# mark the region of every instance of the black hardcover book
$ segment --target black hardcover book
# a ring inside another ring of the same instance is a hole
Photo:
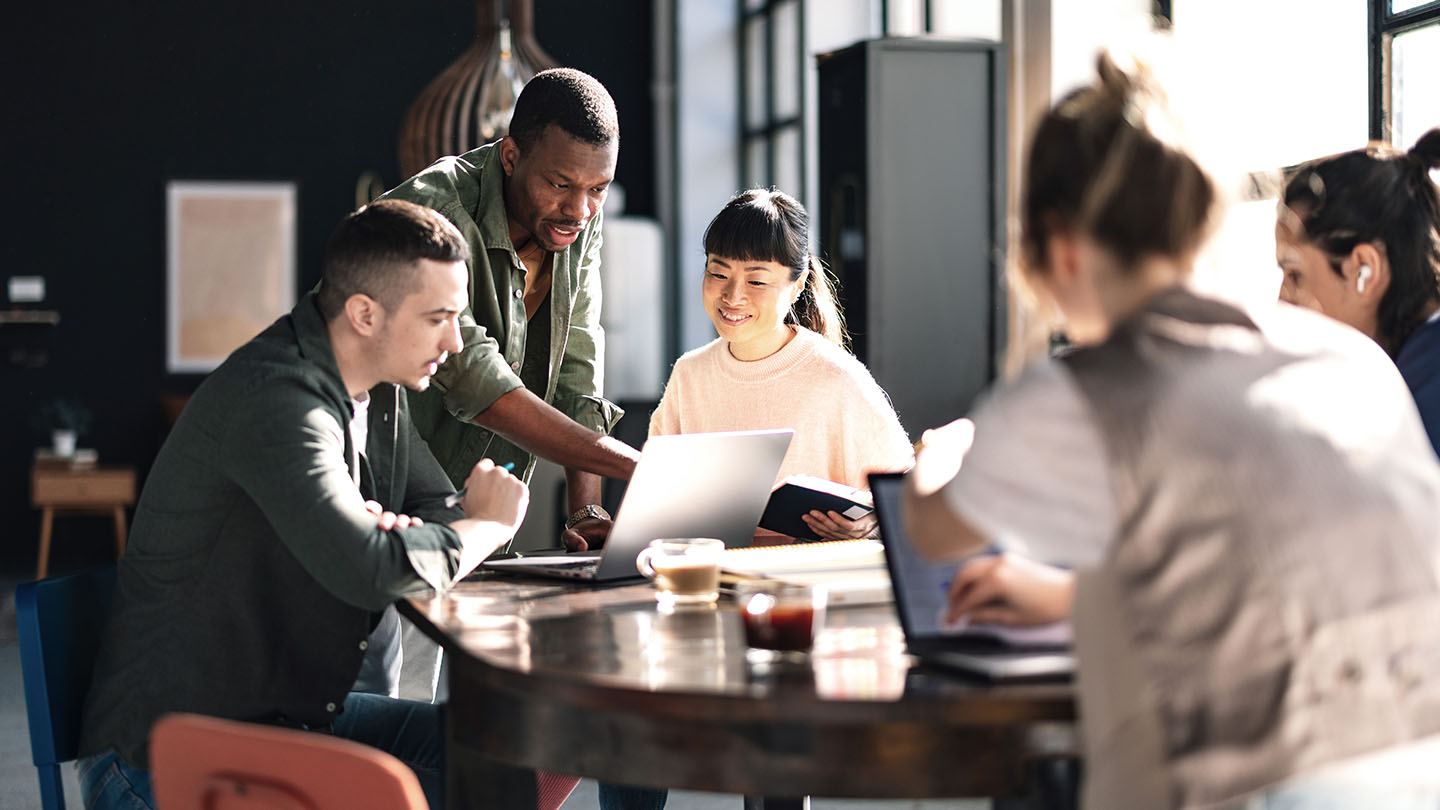
[[[867,490],[859,490],[815,476],[796,475],[785,478],[773,491],[759,522],[759,527],[801,540],[814,541],[824,539],[812,531],[801,517],[813,510],[824,512],[834,511],[851,520],[857,520],[873,511],[873,502]]]

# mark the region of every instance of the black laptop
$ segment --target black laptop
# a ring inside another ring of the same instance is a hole
[[[919,555],[913,548],[900,516],[900,503],[904,484],[903,473],[872,473],[869,480],[899,618],[909,651],[924,662],[993,682],[1042,679],[1065,679],[1074,675],[1075,659],[1070,647],[1071,634],[1068,624],[1015,628],[992,625],[972,625],[960,628],[946,626],[943,617],[950,583],[959,564],[955,561],[935,562]]]

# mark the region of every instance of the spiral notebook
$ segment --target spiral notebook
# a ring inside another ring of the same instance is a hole
[[[830,605],[847,605],[889,603],[893,597],[882,545],[877,539],[847,540],[729,549],[722,555],[721,566],[722,581],[730,586],[744,579],[771,579],[825,586]]]

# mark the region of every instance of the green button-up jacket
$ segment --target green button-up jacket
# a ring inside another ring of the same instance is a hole
[[[464,348],[442,365],[427,392],[409,394],[414,424],[457,487],[480,458],[491,457],[498,465],[513,461],[515,471],[527,481],[533,469],[533,455],[471,422],[501,396],[523,385],[518,375],[524,361],[527,321],[523,296],[527,271],[510,240],[503,190],[505,177],[497,146],[491,143],[460,156],[443,158],[381,197],[415,202],[438,211],[456,225],[470,246],[470,306],[460,317]],[[603,333],[600,322],[601,288],[599,272],[602,216],[597,213],[572,245],[554,255],[552,271],[549,372],[544,390],[532,392],[572,419],[598,433],[608,433],[623,412],[603,397]]]

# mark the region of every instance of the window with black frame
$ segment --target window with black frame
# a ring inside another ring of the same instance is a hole
[[[1427,130],[1440,125],[1440,0],[1370,0],[1370,136],[1374,139],[1387,141],[1402,149],[1408,148]]]
[[[934,34],[999,39],[1001,0],[737,0],[738,16],[739,89],[742,113],[740,121],[740,185],[745,186],[777,186],[812,206],[817,189],[811,188],[815,171],[815,112],[810,98],[815,91],[816,56],[874,37]]]
[[[805,55],[804,24],[804,5],[801,0],[739,0],[741,8],[740,45],[740,95],[742,107],[741,132],[741,182],[743,186],[775,186],[797,196],[804,194],[805,147],[803,133],[804,88],[803,73]]]

